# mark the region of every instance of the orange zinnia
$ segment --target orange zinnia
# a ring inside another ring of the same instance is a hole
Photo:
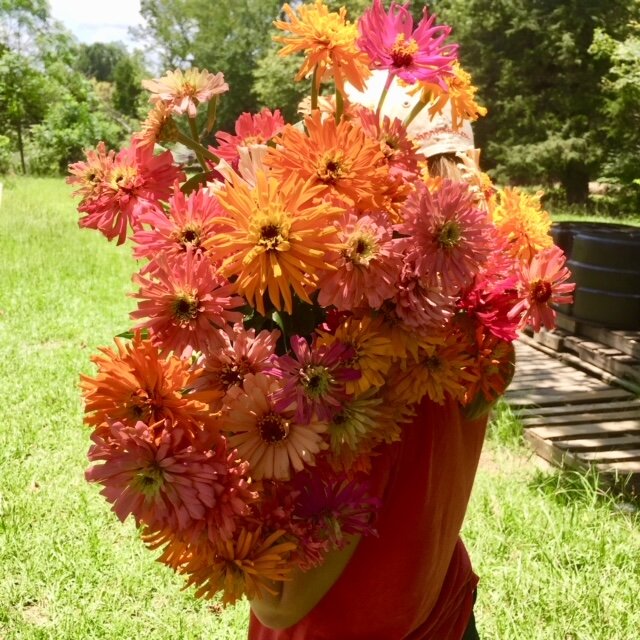
[[[388,190],[387,179],[389,170],[378,142],[369,139],[358,125],[344,120],[337,124],[333,118],[323,118],[319,110],[304,120],[308,134],[288,125],[277,140],[279,146],[269,150],[264,163],[271,167],[273,175],[280,180],[293,173],[321,188],[320,196],[331,196],[346,204],[345,208],[356,206],[361,210],[379,209],[384,202]]]
[[[310,303],[309,292],[317,288],[318,272],[334,269],[335,253],[340,247],[334,222],[341,210],[318,200],[324,189],[290,176],[277,180],[258,171],[256,187],[252,188],[240,178],[232,176],[230,182],[216,194],[227,215],[217,219],[227,230],[209,238],[205,245],[213,260],[223,260],[220,270],[227,278],[235,279],[236,290],[263,315],[265,314],[264,294],[268,293],[271,302],[276,309],[292,312],[292,289],[298,297]]]
[[[301,5],[295,10],[287,3],[282,8],[290,21],[274,21],[274,25],[279,29],[289,32],[291,36],[274,36],[273,40],[285,45],[279,53],[282,57],[301,52],[305,52],[306,58],[295,80],[302,80],[316,68],[316,87],[319,87],[325,76],[332,73],[337,89],[344,94],[344,82],[347,81],[359,90],[364,91],[365,81],[371,73],[368,66],[369,56],[356,47],[358,32],[357,26],[346,20],[346,10],[343,6],[338,12],[330,12],[321,0],[317,0],[313,5]]]

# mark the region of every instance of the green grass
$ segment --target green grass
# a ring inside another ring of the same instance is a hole
[[[127,247],[116,248],[96,233],[79,229],[69,189],[60,179],[15,179],[6,187],[0,213],[0,528],[0,640],[100,640],[160,639],[234,640],[246,637],[247,603],[222,611],[218,604],[196,600],[190,591],[181,591],[182,579],[154,561],[154,554],[144,549],[131,523],[119,523],[95,488],[83,480],[88,442],[78,387],[78,374],[92,370],[89,359],[99,345],[110,344],[113,336],[128,327],[130,276],[135,267]],[[517,420],[504,409],[497,412],[487,445],[488,458],[479,474],[464,532],[476,571],[481,577],[477,610],[480,630],[484,640],[636,640],[640,626],[640,610],[636,601],[640,571],[639,515],[620,510],[614,496],[601,494],[591,477],[537,471],[521,441]]]

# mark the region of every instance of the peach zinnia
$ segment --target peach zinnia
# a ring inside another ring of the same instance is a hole
[[[225,416],[224,430],[229,434],[228,438],[229,446],[237,449],[239,456],[250,463],[250,474],[256,479],[289,480],[292,471],[300,471],[307,465],[315,465],[315,455],[328,447],[321,437],[327,425],[313,420],[304,425],[295,423],[291,412],[278,411],[271,396],[278,388],[278,382],[262,373],[254,375],[248,375],[244,381],[243,392],[234,400]]]
[[[227,214],[218,219],[225,230],[206,241],[206,247],[214,259],[222,260],[221,273],[234,280],[235,289],[261,314],[265,316],[264,296],[267,292],[273,306],[291,313],[293,308],[292,288],[298,297],[310,303],[309,292],[317,288],[318,272],[334,269],[335,251],[339,248],[334,221],[340,210],[317,199],[322,195],[322,188],[301,181],[292,176],[279,181],[258,171],[256,187],[252,188],[239,178],[231,175],[231,181],[216,194]]]
[[[382,200],[382,189],[389,170],[385,163],[379,142],[369,139],[357,124],[343,120],[337,125],[334,118],[324,118],[318,110],[304,120],[308,135],[293,126],[287,126],[277,140],[278,146],[270,150],[264,162],[270,167],[274,176],[281,180],[293,173],[321,188],[320,196],[332,196],[349,207],[357,206],[361,209],[376,209]]]

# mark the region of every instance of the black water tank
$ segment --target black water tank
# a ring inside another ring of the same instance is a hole
[[[628,225],[592,222],[562,222],[553,224],[551,232],[555,243],[563,249],[568,258],[567,264],[573,275],[572,279],[576,284],[573,304],[560,306],[559,310],[578,319],[615,329],[630,330],[640,330],[640,228]]]

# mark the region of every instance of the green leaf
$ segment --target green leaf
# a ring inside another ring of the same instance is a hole
[[[211,173],[208,172],[200,172],[194,175],[181,186],[181,191],[187,195],[194,191],[201,185],[206,184],[207,179]]]

